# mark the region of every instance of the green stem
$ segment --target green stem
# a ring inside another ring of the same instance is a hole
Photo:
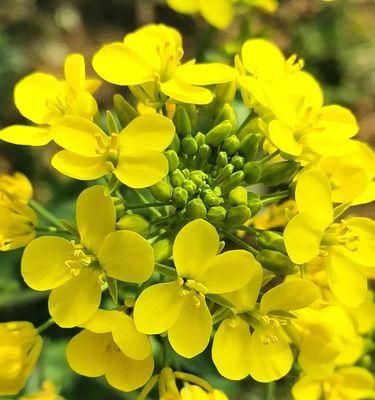
[[[153,215],[154,217],[158,218],[162,216],[162,214],[157,210],[153,207],[150,207],[149,210]],[[134,192],[142,202],[144,204],[148,204],[148,202],[147,200],[139,191],[135,190]]]
[[[290,196],[289,190],[286,190],[281,192],[263,196],[261,198],[263,207],[264,206],[265,206],[286,198]]]
[[[51,317],[49,320],[48,320],[37,328],[38,334],[39,334],[43,332],[55,323]]]
[[[260,163],[264,163],[263,164],[271,160],[279,154],[279,150],[276,150],[276,151],[270,154],[269,154],[262,159],[261,158]]]
[[[64,226],[61,224],[60,220],[56,217],[43,206],[40,203],[33,199],[30,199],[28,203],[31,208],[32,208],[45,219],[54,225],[58,228],[64,230]]]
[[[163,264],[159,263],[155,263],[155,271],[159,273],[172,279],[176,279],[177,277],[177,271],[173,268]]]
[[[134,205],[126,205],[125,208],[127,210],[132,210],[149,208],[156,207],[162,207],[167,206],[172,204],[169,202],[163,203],[157,202],[153,202],[155,203],[138,204]]]
[[[67,234],[71,235],[72,233],[66,230],[55,228],[57,227],[50,227],[38,226],[35,228],[37,232],[44,233],[48,233],[63,234]]]
[[[251,121],[254,115],[252,111],[250,111],[250,112],[244,121],[242,122],[237,131],[238,131],[239,134],[245,126],[250,122],[248,121]]]
[[[212,392],[213,390],[212,386],[210,385],[204,380],[203,379],[191,374],[178,371],[174,371],[174,376],[178,379],[192,383],[193,383],[199,386],[204,389],[208,392]]]
[[[246,250],[247,250],[253,254],[256,255],[260,252],[254,248],[249,244],[245,242],[230,232],[223,230],[224,235],[235,243],[239,245]]]
[[[154,375],[143,388],[142,390],[136,399],[137,400],[145,400],[158,381],[159,377],[159,375]]]
[[[266,391],[265,400],[273,400],[275,399],[274,395],[275,389],[275,382],[269,382],[266,387]]]

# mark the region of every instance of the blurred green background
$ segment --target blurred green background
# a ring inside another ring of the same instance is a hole
[[[282,47],[288,55],[295,53],[306,60],[306,69],[316,75],[325,89],[327,102],[337,102],[354,109],[361,127],[360,138],[375,145],[375,0],[337,0],[329,3],[318,0],[281,0],[279,10],[271,16],[255,10],[238,17],[229,29],[223,32],[211,28],[203,20],[175,13],[161,1],[137,0],[0,0],[0,128],[15,123],[26,123],[13,105],[13,87],[19,78],[32,71],[39,70],[61,76],[65,56],[72,52],[79,52],[86,56],[89,73],[93,75],[90,60],[95,51],[104,43],[120,39],[127,33],[146,23],[161,22],[177,27],[184,34],[184,46],[187,57],[197,57],[201,60],[232,60],[235,53],[239,51],[242,42],[248,38],[261,36],[270,38]],[[56,149],[53,144],[43,148],[29,148],[0,142],[0,174],[20,170],[32,180],[36,198],[61,218],[71,219],[74,214],[74,200],[84,184],[65,177],[52,170],[48,162]],[[127,395],[109,387],[103,379],[87,379],[74,374],[68,367],[64,357],[64,346],[76,330],[62,330],[52,327],[44,334],[45,344],[38,368],[29,381],[26,392],[34,391],[46,377],[55,383],[65,398],[70,400],[87,399],[132,399],[135,395]],[[21,251],[0,254],[0,322],[11,320],[30,320],[37,325],[48,319],[47,294],[28,291],[20,276],[19,267]],[[295,371],[278,383],[274,397],[267,397],[268,386],[246,380],[240,384],[221,380],[209,361],[209,349],[205,354],[187,362],[182,359],[175,360],[180,367],[204,376],[210,383],[226,390],[232,399],[290,399],[289,389],[297,375]],[[109,107],[115,87],[104,84],[96,96],[101,107]],[[371,205],[362,210],[368,215],[375,215]],[[238,104],[238,113],[244,112]]]

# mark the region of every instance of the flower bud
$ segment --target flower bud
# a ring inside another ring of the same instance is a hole
[[[172,198],[173,203],[178,207],[181,208],[185,207],[186,204],[188,199],[188,193],[184,188],[180,187],[175,187],[173,191]]]
[[[202,186],[207,176],[203,171],[199,170],[195,170],[190,173],[190,179],[195,183],[198,188]]]
[[[114,133],[118,133],[119,131],[116,120],[111,112],[112,111],[107,110],[106,113],[106,124],[109,134]]]
[[[120,122],[122,127],[123,127],[127,126],[130,122],[138,116],[139,116],[139,112],[128,102],[127,102],[123,96],[119,94],[115,94],[113,97],[113,102],[115,111],[118,118]]]
[[[169,171],[171,172],[178,168],[179,164],[179,158],[177,154],[174,150],[167,150],[164,154],[166,157],[168,161],[169,167]]]
[[[170,258],[172,255],[172,245],[171,240],[167,238],[154,242],[152,245],[154,251],[155,259],[156,262],[163,262]]]
[[[205,218],[207,211],[206,207],[203,202],[200,198],[195,198],[187,203],[186,210],[186,216],[190,219],[192,219]]]
[[[247,184],[251,185],[256,183],[260,180],[262,173],[262,167],[260,163],[255,161],[248,161],[244,166],[243,171],[245,175],[245,180]]]
[[[168,147],[168,149],[173,150],[177,153],[179,153],[181,148],[181,143],[180,139],[177,134],[174,134],[174,135],[173,139],[171,143]]]
[[[232,128],[230,121],[226,120],[225,120],[210,130],[206,135],[206,143],[213,146],[218,146],[230,135]]]
[[[233,207],[228,210],[225,222],[231,226],[236,226],[244,224],[245,222],[249,220],[251,216],[251,212],[248,206],[246,205],[239,205],[234,207]]]
[[[200,163],[203,167],[204,165],[207,161],[207,160],[211,153],[211,148],[207,144],[203,144],[198,150],[197,158],[200,162]]]
[[[161,181],[157,183],[150,187],[150,190],[154,198],[162,202],[166,202],[170,200],[172,195],[172,189],[170,185],[166,182],[165,181]]]
[[[226,152],[227,154],[231,156],[235,154],[239,149],[240,145],[240,141],[237,136],[233,135],[225,139],[223,144],[222,146],[222,150]]]
[[[140,215],[136,214],[125,214],[116,224],[116,228],[120,230],[127,230],[135,232],[142,236],[147,236],[149,231],[149,223],[145,218]]]
[[[0,191],[6,194],[10,200],[18,200],[26,204],[30,198],[31,199],[33,195],[33,189],[31,184],[27,177],[23,173],[17,172],[12,175],[8,175],[6,174],[0,175]]]
[[[222,198],[217,196],[216,194],[212,192],[213,193],[207,193],[204,197],[204,203],[208,206],[213,207],[211,206],[216,206],[222,203],[223,201],[223,199]]]
[[[241,186],[238,186],[230,191],[229,196],[229,201],[231,205],[247,205],[247,189]]]
[[[192,128],[190,118],[185,108],[181,105],[176,105],[176,109],[174,114],[173,121],[176,128],[176,131],[179,136],[184,137],[191,135],[192,131]]]
[[[264,231],[257,237],[257,241],[259,245],[266,249],[275,250],[286,254],[286,250],[283,237],[282,235],[276,232],[268,231]]]
[[[238,155],[235,155],[231,160],[230,162],[234,167],[235,170],[239,170],[243,168],[244,164],[244,158]]]
[[[216,161],[217,166],[221,167],[225,167],[228,163],[228,157],[226,153],[227,152],[221,151],[218,155]]]
[[[215,180],[216,183],[219,183],[229,178],[232,174],[234,170],[234,169],[233,165],[229,164],[227,165],[219,171],[218,175]]]
[[[197,187],[196,185],[192,180],[188,179],[182,185],[183,188],[188,192],[189,196],[193,196],[196,193]]]
[[[264,268],[269,270],[273,272],[278,275],[288,275],[298,273],[299,269],[287,256],[277,251],[265,249],[260,251],[256,257],[257,261],[261,263]]]
[[[241,141],[241,143],[239,151],[244,156],[246,161],[254,160],[255,157],[258,151],[262,136],[260,133],[248,133]]]
[[[231,124],[232,128],[231,131],[232,135],[236,130],[237,126],[237,121],[235,113],[231,105],[227,103],[222,107],[222,108],[215,120],[215,125],[216,125],[223,121],[228,120]]]
[[[192,136],[187,136],[183,138],[181,144],[182,151],[189,156],[192,156],[196,154],[198,149],[198,146],[195,140]]]
[[[254,216],[261,210],[263,204],[262,201],[257,193],[252,192],[248,192],[248,199],[247,204],[251,211],[251,215]]]
[[[225,83],[216,85],[216,86],[214,90],[215,97],[213,102],[214,102],[216,106],[219,106],[228,103],[230,104],[233,100],[235,96],[236,92],[236,80],[232,80],[229,82]]]
[[[204,143],[205,145],[205,136],[202,132],[198,132],[194,137],[195,140],[198,146],[199,147],[203,145]]]
[[[242,171],[235,171],[230,177],[229,181],[232,186],[234,185],[238,185],[239,184],[244,180],[245,176],[244,172]]]
[[[219,223],[223,222],[226,216],[227,212],[225,208],[221,206],[214,206],[209,209],[207,213],[207,219],[211,222],[215,224],[215,223]]]
[[[264,185],[269,186],[276,186],[282,183],[289,182],[293,176],[299,169],[299,163],[292,160],[290,161],[284,161],[275,163],[270,165],[263,169],[261,180]]]
[[[0,371],[1,375],[0,384],[0,395],[16,395],[23,388],[39,357],[42,346],[42,339],[35,328],[30,322],[23,321],[21,322],[12,322],[0,323]]]
[[[170,176],[170,181],[172,186],[175,187],[181,186],[185,180],[186,179],[185,176],[180,169],[177,169],[173,171]]]

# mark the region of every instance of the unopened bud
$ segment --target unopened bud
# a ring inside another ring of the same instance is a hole
[[[278,275],[288,275],[298,273],[299,269],[287,256],[277,251],[265,249],[260,251],[256,258],[262,265],[266,269],[273,272]]]
[[[222,203],[223,201],[223,199],[222,198],[217,196],[216,194],[212,192],[213,193],[207,193],[204,197],[204,203],[208,206],[216,206]]]
[[[186,216],[190,219],[192,219],[205,218],[207,211],[206,207],[203,202],[200,198],[195,198],[187,203],[186,210]]]
[[[230,204],[234,206],[239,205],[247,205],[247,189],[241,186],[238,186],[230,191],[229,196],[229,200]]]
[[[170,175],[170,181],[172,186],[175,187],[181,186],[184,182],[186,178],[185,177],[185,176],[180,169],[175,169]]]
[[[233,100],[235,96],[237,88],[236,85],[236,80],[234,79],[229,82],[221,84],[216,85],[214,92],[215,96],[214,101],[216,106],[224,105],[224,104],[228,103],[232,103]]]
[[[229,181],[232,186],[240,184],[244,180],[245,176],[244,172],[240,170],[233,173],[230,177]]]
[[[151,245],[153,246],[154,253],[155,257],[155,261],[160,263],[165,261],[169,259],[172,255],[172,244],[170,240],[168,239],[164,239],[157,241]]]
[[[199,170],[195,170],[190,173],[190,179],[195,183],[198,188],[202,186],[207,176],[203,171]]]
[[[240,144],[241,143],[237,136],[233,135],[225,139],[223,144],[222,146],[222,150],[226,152],[227,154],[231,156],[235,154],[239,150]]]
[[[186,204],[188,199],[188,193],[184,188],[180,187],[176,187],[173,191],[172,198],[173,203],[178,207],[181,208],[185,207]]]
[[[194,137],[195,140],[198,146],[199,147],[203,145],[204,143],[205,145],[205,136],[202,132],[198,132]]]
[[[251,215],[251,212],[247,205],[240,205],[233,207],[228,210],[225,222],[229,225],[232,226],[238,226],[243,224],[250,219]]]
[[[228,157],[226,153],[227,152],[221,151],[218,155],[216,161],[217,166],[221,167],[225,167],[228,163]]]
[[[177,134],[174,134],[173,140],[172,141],[168,148],[168,149],[173,150],[177,153],[179,153],[181,148],[181,143],[179,138]]]
[[[192,136],[187,136],[183,138],[181,143],[182,151],[189,156],[192,156],[196,154],[198,150],[198,146],[195,140]]]
[[[117,116],[122,126],[123,127],[127,126],[130,122],[138,116],[139,116],[139,112],[127,101],[125,99],[122,95],[116,93],[113,97],[113,102],[116,113]]]
[[[234,170],[234,169],[233,165],[229,164],[227,165],[219,171],[218,175],[215,180],[217,184],[229,178],[232,174]]]
[[[107,110],[106,113],[106,123],[109,134],[114,133],[118,133],[119,131],[116,120],[111,111]]]
[[[231,105],[227,103],[222,108],[215,120],[216,125],[223,121],[228,120],[231,124],[232,128],[231,131],[232,135],[236,130],[237,126],[237,121],[235,113]]]
[[[251,215],[254,216],[261,210],[263,204],[262,201],[257,193],[252,192],[248,192],[248,199],[247,204],[251,211]]]
[[[262,183],[268,186],[276,186],[282,183],[285,183],[291,180],[294,174],[298,171],[299,167],[299,163],[292,160],[290,161],[284,161],[275,163],[268,166],[263,170],[261,178]]]
[[[222,122],[213,128],[207,133],[206,138],[206,143],[213,146],[218,146],[230,135],[232,128],[231,122],[227,120]]]
[[[169,171],[172,172],[179,166],[179,158],[177,154],[174,150],[167,150],[164,154],[166,157],[168,161],[169,167]]]
[[[260,143],[262,139],[262,134],[258,133],[248,133],[241,141],[241,143],[239,151],[244,156],[245,160],[249,161],[254,159],[258,151]]]
[[[189,196],[193,196],[196,192],[197,191],[197,187],[195,183],[192,180],[188,179],[182,185],[183,188],[188,192]]]
[[[170,185],[166,182],[165,181],[161,181],[157,183],[150,187],[150,190],[154,198],[162,202],[166,202],[170,200],[172,195],[172,189]]]
[[[227,213],[225,208],[221,206],[214,206],[209,209],[207,213],[207,219],[211,222],[215,224],[215,223],[219,223],[223,222],[225,218]]]
[[[256,183],[260,180],[262,173],[262,166],[259,162],[253,161],[249,161],[245,165],[244,164],[243,171],[245,175],[245,180],[247,184],[251,185]]]
[[[180,105],[176,105],[176,109],[174,114],[173,121],[176,128],[176,131],[179,136],[183,137],[191,135],[192,131],[192,128],[190,118],[184,106]]]
[[[201,162],[202,166],[206,163],[207,160],[211,153],[211,148],[207,144],[203,144],[199,149],[198,152],[197,157],[200,162]]]
[[[149,229],[149,223],[145,218],[140,215],[136,214],[125,214],[116,224],[116,228],[120,230],[129,230],[137,233],[142,236],[147,236]]]
[[[266,249],[275,250],[286,254],[286,250],[283,237],[282,235],[276,232],[268,231],[264,231],[257,237],[257,241],[259,245]]]
[[[244,158],[238,155],[235,155],[231,160],[230,162],[234,167],[235,170],[239,170],[243,168],[244,164]]]

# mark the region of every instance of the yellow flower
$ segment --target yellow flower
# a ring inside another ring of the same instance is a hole
[[[154,365],[149,338],[136,330],[133,319],[122,311],[110,311],[98,310],[84,325],[85,329],[75,336],[69,343],[66,349],[67,360],[72,369],[79,374],[89,377],[105,376],[110,385],[122,391],[129,392],[141,387],[148,381],[152,374]]]
[[[157,284],[147,288],[141,293],[136,302],[134,312],[134,317],[137,328],[142,332],[148,334],[159,334],[167,331],[170,344],[177,353],[185,357],[190,358],[202,352],[208,344],[212,328],[212,319],[204,297],[209,294],[222,294],[236,290],[244,286],[249,280],[253,272],[253,259],[250,253],[242,250],[234,250],[218,255],[220,244],[219,237],[214,227],[204,220],[198,219],[188,223],[178,234],[173,245],[173,259],[176,267],[178,278],[172,282]]]
[[[208,392],[203,389],[199,386],[195,385],[187,385],[182,388],[180,392],[181,400],[228,400],[228,397],[222,392],[216,389],[215,388],[212,392]]]
[[[356,367],[341,368],[319,379],[304,374],[294,385],[292,389],[292,393],[295,400],[318,400],[322,398],[329,400],[357,400],[370,398],[374,398],[374,379],[371,373],[364,368]]]
[[[18,200],[12,200],[3,193],[0,192],[0,251],[6,251],[20,248],[26,245],[34,239],[36,235],[35,227],[38,221],[37,214],[26,204]]]
[[[8,175],[6,174],[0,175],[0,191],[6,194],[10,198],[14,200],[18,200],[22,202],[27,203],[30,198],[31,200],[33,193],[33,189],[31,184],[27,177],[23,173],[17,172],[12,175]]]
[[[42,339],[33,325],[29,322],[21,321],[23,322],[12,322],[0,323],[0,395],[16,395],[23,387],[27,379],[31,373],[39,357],[42,346]]]
[[[171,120],[158,114],[145,114],[136,118],[131,122],[119,133],[112,132],[109,137],[100,128],[92,122],[81,117],[73,116],[64,117],[52,127],[52,136],[56,143],[60,145],[65,149],[57,153],[53,158],[51,163],[58,170],[64,174],[77,179],[86,180],[94,180],[112,172],[123,184],[133,188],[141,188],[150,186],[160,181],[168,172],[168,162],[162,152],[172,141],[175,129]]]
[[[83,191],[77,199],[76,214],[78,231],[80,235],[80,243],[74,243],[60,237],[50,236],[37,238],[28,245],[24,252],[21,265],[21,273],[26,283],[35,290],[43,291],[52,289],[49,299],[49,310],[52,317],[59,326],[66,327],[72,327],[81,324],[91,317],[98,308],[101,300],[101,287],[106,276],[126,282],[142,283],[150,277],[153,271],[154,261],[154,255],[151,245],[142,237],[138,234],[130,231],[115,231],[116,214],[114,205],[110,197],[102,186],[94,186]]]
[[[366,218],[351,218],[335,223],[330,184],[325,175],[318,171],[309,171],[300,175],[296,187],[295,199],[299,213],[290,220],[284,231],[284,238],[287,251],[291,260],[297,264],[303,264],[313,259],[320,254],[324,256],[328,283],[332,291],[342,303],[351,307],[356,307],[364,300],[367,290],[367,280],[359,266],[374,267],[375,253],[375,222]]]
[[[33,73],[22,79],[16,86],[14,92],[14,97],[15,105],[23,116],[35,124],[34,126],[14,125],[7,127],[0,131],[0,139],[4,140],[11,143],[23,145],[38,146],[45,145],[52,140],[49,127],[65,115],[78,115],[90,119],[97,113],[97,105],[95,100],[91,94],[101,85],[98,80],[85,80],[85,64],[83,56],[78,54],[72,54],[65,59],[65,80],[59,80],[52,75],[39,72]]]
[[[114,84],[129,86],[138,99],[145,104],[159,108],[169,98],[178,102],[197,104],[209,104],[213,98],[211,91],[203,86],[229,82],[233,80],[235,76],[233,68],[219,63],[196,64],[194,59],[182,64],[181,60],[183,55],[182,39],[178,31],[168,26],[151,24],[141,28],[134,32],[126,35],[123,42],[117,42],[106,45],[96,53],[93,59],[93,66],[95,70],[103,79]]]
[[[225,296],[234,306],[234,316],[226,319],[221,323],[215,335],[212,350],[212,359],[220,374],[228,379],[239,380],[249,375],[258,382],[269,382],[279,379],[287,374],[292,366],[293,356],[285,333],[283,329],[289,322],[291,316],[290,311],[300,309],[308,306],[319,296],[316,287],[308,281],[300,279],[287,281],[267,291],[261,298],[258,306],[257,301],[262,283],[263,273],[260,264],[253,260],[255,268],[255,273],[246,286],[238,291]]]
[[[47,380],[43,382],[41,390],[40,390],[29,395],[23,396],[19,399],[22,400],[64,400],[62,397],[57,394],[54,384],[50,381]]]

